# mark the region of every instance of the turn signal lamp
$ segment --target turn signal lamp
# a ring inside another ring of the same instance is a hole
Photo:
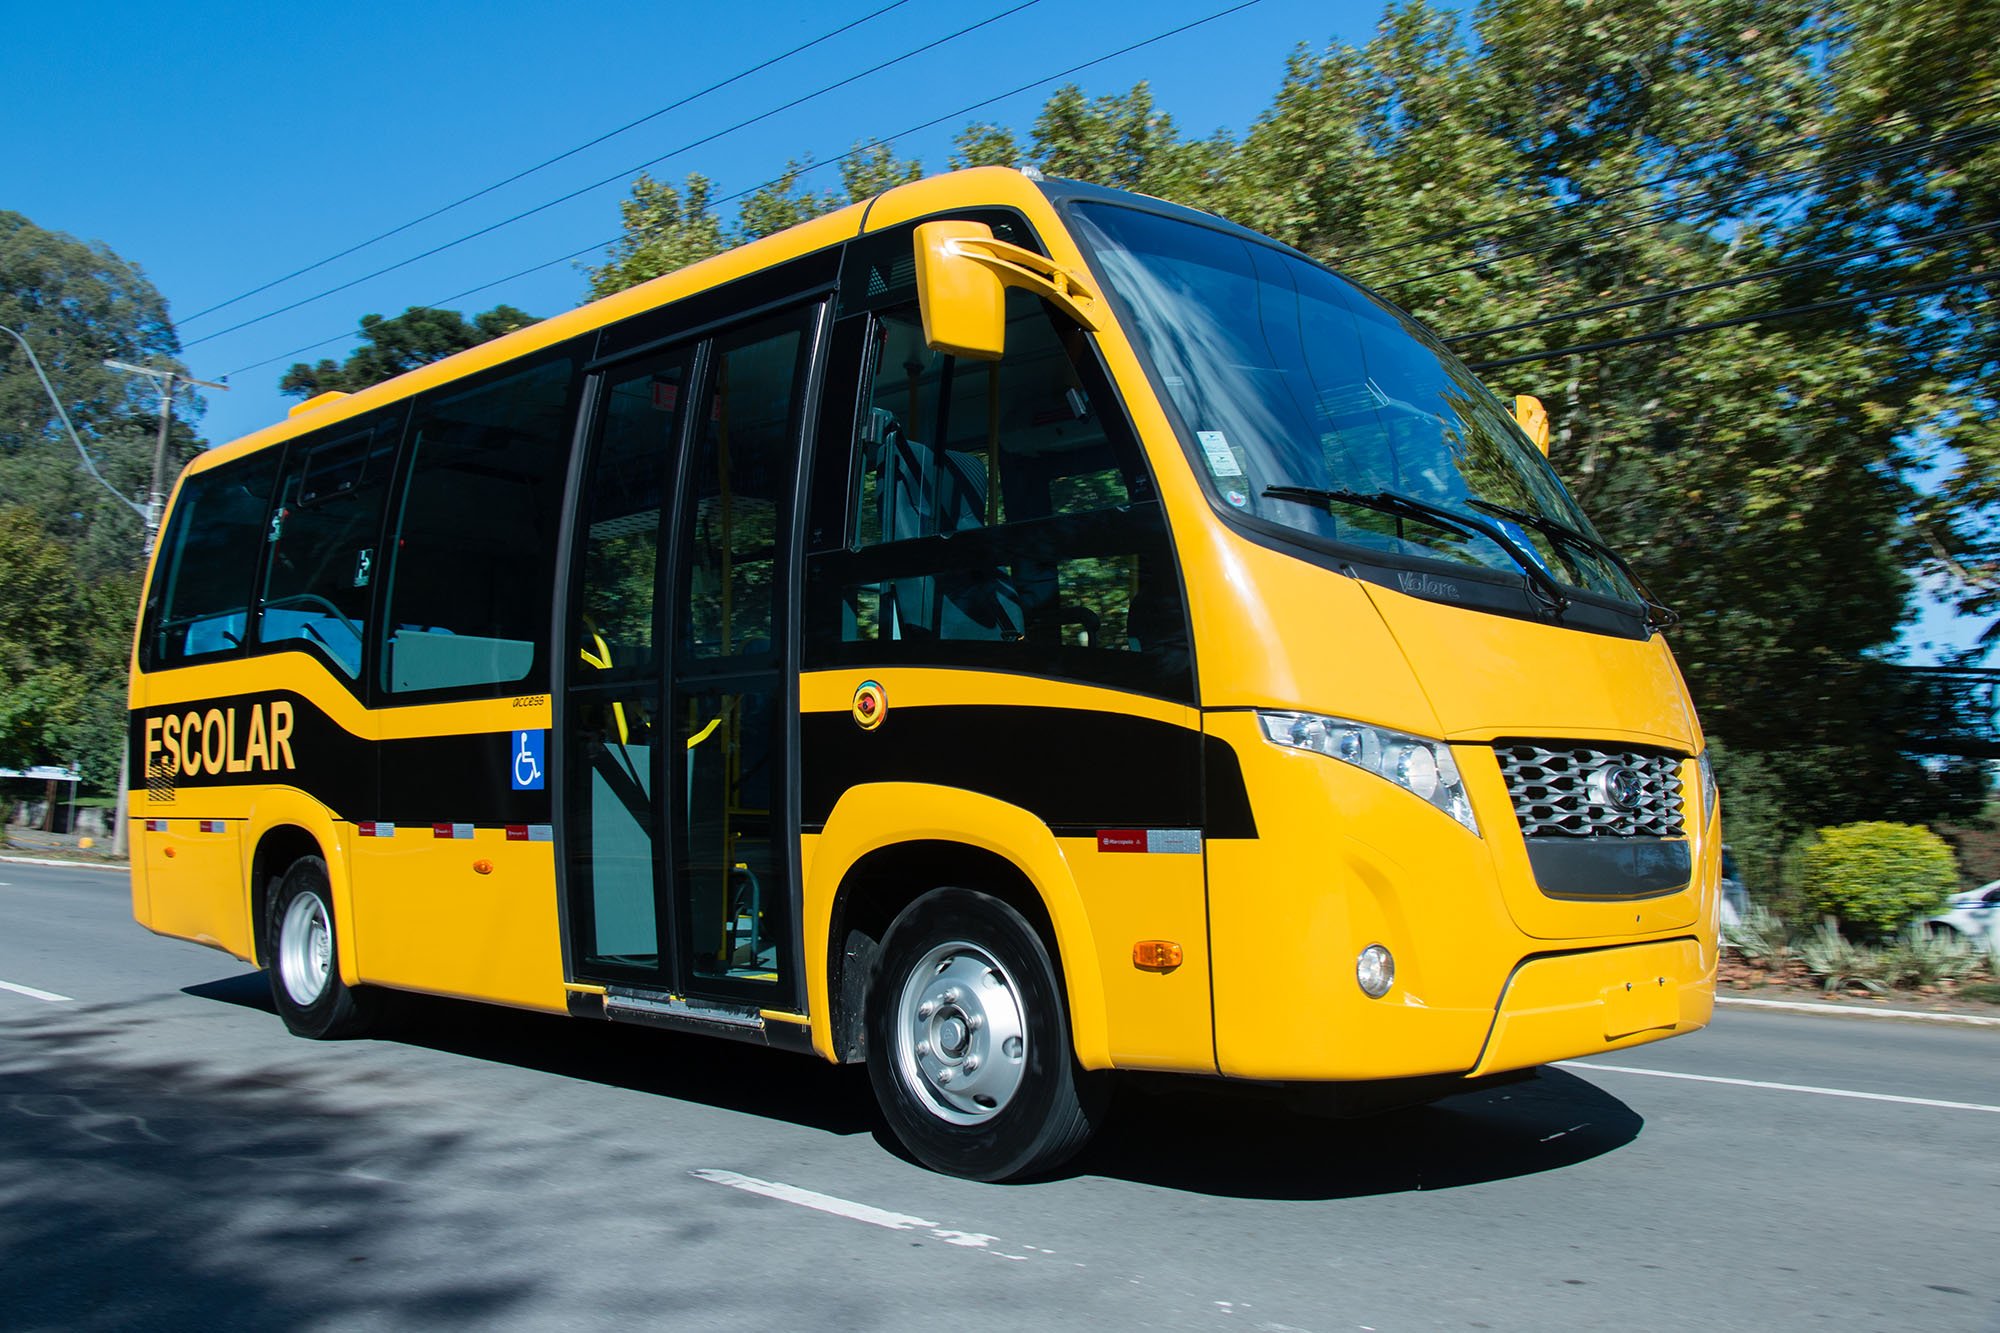
[[[1179,967],[1183,961],[1183,949],[1178,943],[1162,940],[1141,940],[1133,945],[1133,961],[1136,968],[1148,971],[1167,972]]]

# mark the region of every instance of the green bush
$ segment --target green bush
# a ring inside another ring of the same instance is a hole
[[[1923,826],[1880,822],[1864,822],[1822,829],[1801,857],[1800,896],[1814,911],[1835,916],[1848,932],[1867,937],[1891,936],[1913,921],[1941,910],[1958,877],[1953,853],[1943,840]]]

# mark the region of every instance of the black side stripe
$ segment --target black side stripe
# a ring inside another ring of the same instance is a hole
[[[1184,727],[1144,718],[1089,710],[1006,705],[955,705],[893,708],[875,731],[863,731],[846,711],[809,713],[801,717],[801,820],[807,826],[822,826],[840,797],[852,786],[881,782],[925,783],[978,792],[1026,809],[1051,826],[1073,828],[1202,828],[1209,838],[1255,838],[1256,830],[1239,763],[1228,744]]]

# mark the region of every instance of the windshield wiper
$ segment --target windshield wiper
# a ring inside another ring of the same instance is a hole
[[[1468,499],[1466,503],[1481,510],[1530,526],[1558,542],[1605,559],[1615,566],[1629,581],[1646,609],[1648,626],[1659,629],[1669,628],[1680,622],[1681,616],[1654,596],[1623,557],[1607,545],[1552,518],[1478,499]]]
[[[1496,525],[1416,498],[1389,491],[1366,493],[1343,488],[1319,488],[1285,485],[1266,486],[1262,496],[1325,507],[1338,503],[1349,504],[1402,518],[1410,518],[1462,534],[1482,536],[1496,544],[1518,565],[1528,579],[1531,593],[1553,614],[1559,614],[1570,604],[1567,596],[1537,558]]]

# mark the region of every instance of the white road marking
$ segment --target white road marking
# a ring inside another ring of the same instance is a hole
[[[50,1003],[74,1002],[72,997],[54,993],[10,982],[0,981],[0,989]]]
[[[894,1212],[781,1183],[762,1180],[723,1170],[698,1168],[690,1173],[696,1177],[736,1189],[876,1226],[899,1231],[918,1230],[937,1231],[938,1224],[921,1218]]]
[[[1852,1099],[1884,1102],[1944,1109],[1953,1109],[2000,1114],[2000,1106],[1774,1082],[1568,1060],[1554,1062],[1561,1067],[1636,1075]]]

